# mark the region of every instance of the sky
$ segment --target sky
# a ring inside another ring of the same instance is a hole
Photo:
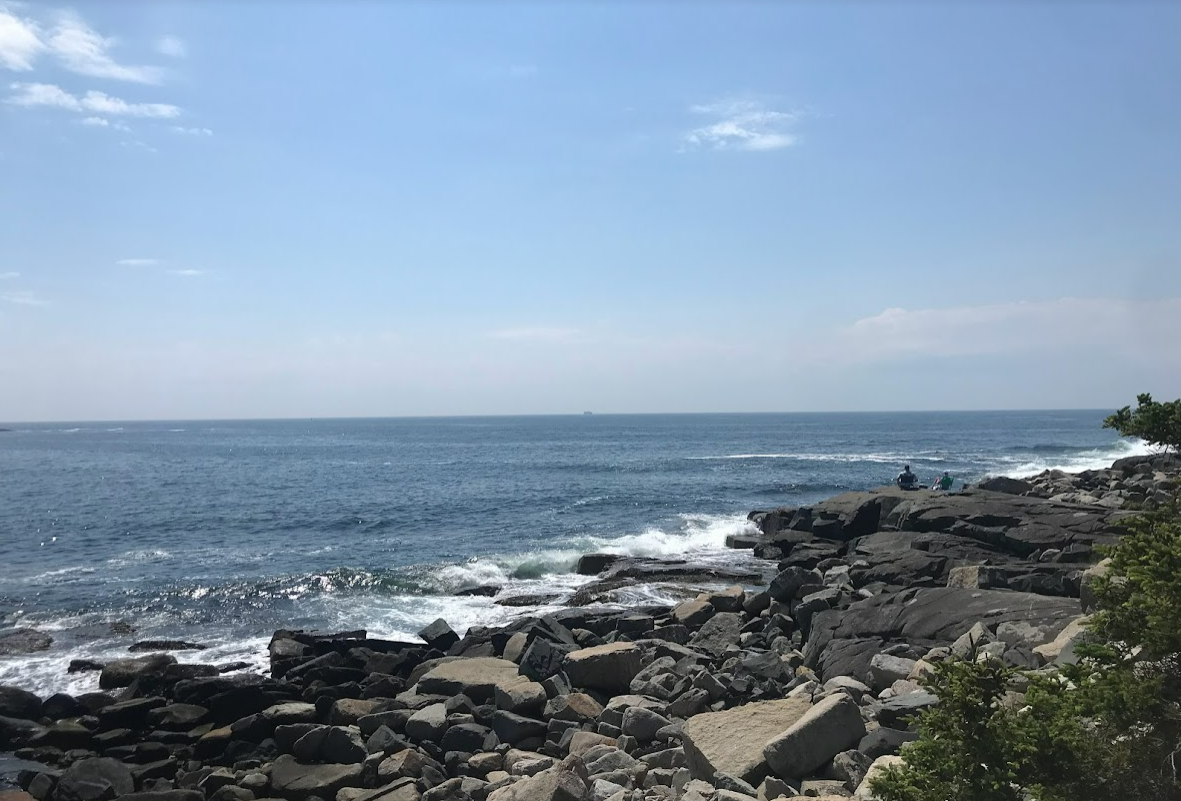
[[[1181,393],[1181,3],[626,2],[86,2],[73,6],[0,0],[0,421],[177,419],[625,412],[1118,408],[1146,391],[1165,399]]]

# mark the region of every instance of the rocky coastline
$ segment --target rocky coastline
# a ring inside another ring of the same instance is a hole
[[[140,644],[148,655],[76,668],[99,670],[100,692],[42,698],[15,687],[0,687],[0,749],[29,762],[11,796],[46,801],[546,801],[759,801],[798,797],[871,799],[868,777],[905,754],[911,716],[938,701],[917,682],[938,661],[985,652],[1021,669],[1049,671],[1070,660],[1090,602],[1087,583],[1100,571],[1095,548],[1117,542],[1121,519],[1165,500],[1178,489],[1181,462],[1174,456],[1121,459],[1109,469],[1073,474],[1051,471],[1027,480],[997,478],[953,494],[890,488],[843,494],[810,507],[760,510],[749,515],[756,533],[732,537],[728,546],[753,556],[726,567],[588,553],[578,571],[593,576],[559,612],[459,634],[438,619],[414,643],[372,638],[365,632],[276,631],[269,645],[269,675],[239,672],[236,665],[179,664],[170,650],[201,648],[185,641]],[[640,581],[706,589],[673,606],[611,608],[612,593]],[[43,640],[28,631],[14,634],[7,647],[36,649]]]

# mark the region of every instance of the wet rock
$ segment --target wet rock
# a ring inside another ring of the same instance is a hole
[[[147,640],[136,642],[127,649],[131,652],[144,652],[190,650],[206,650],[207,646],[200,644],[179,640]]]
[[[15,655],[33,653],[48,650],[53,642],[53,638],[47,634],[28,628],[15,628],[0,632],[0,656]]]
[[[106,664],[101,673],[99,684],[102,689],[112,689],[130,686],[136,680],[147,676],[162,675],[169,666],[178,664],[176,658],[167,654],[155,654],[140,658],[116,660]]]
[[[39,720],[42,716],[42,701],[37,695],[17,687],[0,685],[0,716],[28,720]]]
[[[450,627],[444,619],[439,618],[418,632],[418,636],[424,640],[430,647],[435,648],[445,653],[450,647],[459,641],[459,637]]]

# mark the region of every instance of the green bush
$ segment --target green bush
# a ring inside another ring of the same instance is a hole
[[[1105,419],[1102,427],[1114,429],[1124,436],[1131,436],[1140,438],[1152,445],[1174,453],[1181,452],[1181,399],[1163,403],[1154,401],[1149,393],[1137,395],[1137,408],[1125,407]]]

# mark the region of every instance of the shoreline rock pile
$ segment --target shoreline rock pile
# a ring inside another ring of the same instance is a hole
[[[674,606],[572,608],[458,635],[441,619],[419,632],[420,643],[371,638],[364,632],[276,631],[269,647],[271,675],[223,674],[215,665],[181,664],[164,652],[104,665],[99,692],[43,699],[16,688],[0,688],[0,748],[47,767],[22,773],[19,783],[37,801],[499,801],[771,801],[785,797],[871,798],[867,777],[904,757],[911,716],[938,702],[918,681],[941,660],[987,655],[1026,669],[1050,669],[1073,658],[1095,546],[1116,541],[1125,509],[1061,498],[1056,477],[1017,492],[985,488],[954,494],[888,489],[842,495],[811,507],[753,512],[758,534],[731,541],[766,561],[769,579],[705,591]],[[1152,477],[1143,497],[1169,487],[1174,468],[1149,460],[1108,480],[1105,497],[1083,481],[1079,489],[1103,502]],[[597,594],[622,585],[636,565],[588,554],[584,566],[599,575]],[[703,576],[690,565],[669,564],[665,577]]]

